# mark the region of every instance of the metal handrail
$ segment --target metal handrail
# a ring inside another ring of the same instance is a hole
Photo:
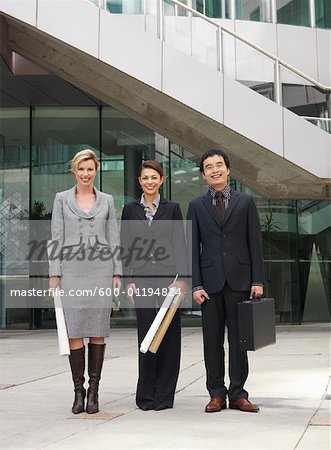
[[[331,118],[320,117],[308,116],[300,116],[300,117],[305,119],[308,120],[316,120],[320,121],[331,122]]]
[[[302,118],[308,121],[309,122],[315,122],[315,125],[319,128],[331,134],[331,118],[320,117],[304,116],[299,116]]]
[[[253,43],[229,29],[221,25],[214,20],[210,18],[190,7],[177,0],[168,0],[172,3],[182,8],[192,14],[213,25],[218,28],[220,32],[224,31],[226,33],[239,40],[248,46],[261,53],[271,59],[277,64],[283,67],[299,76],[315,86],[320,90],[326,92],[331,92],[331,86],[326,86],[304,73],[282,60],[278,56],[274,55],[261,47]]]

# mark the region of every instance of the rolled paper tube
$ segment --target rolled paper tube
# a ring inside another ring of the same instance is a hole
[[[156,353],[163,339],[165,334],[168,329],[173,318],[181,302],[180,296],[176,296],[166,314],[158,330],[153,339],[149,348],[150,353]]]
[[[69,340],[67,330],[63,309],[62,300],[57,288],[56,290],[55,288],[54,299],[55,315],[56,319],[57,331],[59,347],[59,353],[62,357],[70,354]],[[48,239],[47,252],[48,250],[48,258],[50,258],[51,245],[53,241]]]
[[[144,338],[140,346],[140,351],[145,354],[148,350],[154,337],[158,330],[161,324],[163,319],[167,312],[175,296],[175,294],[169,293],[166,297],[154,320]]]
[[[68,337],[63,309],[61,296],[58,294],[58,290],[56,290],[54,297],[55,314],[56,318],[57,330],[59,349],[59,353],[62,357],[70,354],[69,340]]]

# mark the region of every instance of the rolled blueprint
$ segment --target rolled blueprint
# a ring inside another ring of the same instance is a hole
[[[61,297],[58,292],[57,288],[54,295],[54,302],[56,319],[57,329],[59,348],[59,353],[61,356],[70,355],[69,341],[67,331]]]
[[[58,338],[59,348],[59,353],[62,357],[70,354],[69,339],[68,337],[63,308],[61,295],[60,297],[58,288],[56,288],[54,292],[54,302],[56,321]],[[48,257],[50,257],[50,253],[51,245],[52,241],[50,239],[47,246],[48,252]]]
[[[177,295],[173,300],[165,316],[164,317],[162,322],[153,339],[149,348],[150,353],[156,353],[173,318],[181,302],[181,298]]]
[[[146,353],[148,350],[161,324],[163,319],[167,312],[176,294],[169,293],[166,297],[163,303],[154,320],[145,336],[145,337],[141,344],[140,349],[141,353]]]

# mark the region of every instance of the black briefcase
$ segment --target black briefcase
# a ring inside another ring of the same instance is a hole
[[[274,344],[276,340],[275,323],[275,312],[274,299],[268,298],[263,298],[259,299],[254,299],[238,303],[239,336],[241,351],[253,350],[253,351],[271,344]]]

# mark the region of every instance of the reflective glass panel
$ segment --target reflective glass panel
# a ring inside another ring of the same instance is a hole
[[[306,26],[310,26],[310,17],[309,0],[276,0],[277,18],[278,23],[294,25]]]
[[[245,20],[257,21],[262,22],[271,22],[271,0],[236,0],[236,19]]]
[[[114,195],[115,207],[120,211],[125,203],[135,200],[142,194],[138,182],[138,171],[143,160],[155,158],[156,146],[155,132],[131,118],[111,107],[104,107],[102,110],[102,150],[101,154],[102,166],[102,171],[101,175],[102,183],[102,191]]]
[[[330,245],[331,239],[331,203],[324,201],[298,201],[298,225],[299,229],[298,242],[299,276],[300,297],[302,310],[302,315],[303,321],[309,322],[316,321],[330,321],[331,317],[331,249]]]
[[[32,207],[40,203],[44,208],[43,215],[51,213],[55,194],[60,191],[68,189],[74,185],[75,181],[70,169],[70,161],[78,151],[89,148],[99,156],[100,141],[99,134],[99,110],[95,107],[67,108],[35,108],[32,117],[32,139],[33,143],[32,162]],[[95,182],[96,187],[100,189],[99,176],[97,176]]]
[[[193,0],[192,3],[192,8],[205,15],[208,17],[215,18],[222,18],[222,4],[224,4],[224,1],[220,0]]]
[[[0,328],[10,328],[20,323],[20,328],[29,328],[31,321],[31,311],[26,308],[14,308],[6,309],[7,300],[8,296],[7,291],[7,284],[5,276],[24,276],[24,273],[18,273],[15,268],[8,263],[5,270],[5,261],[9,261],[15,260],[15,251],[18,250],[15,245],[9,246],[7,236],[7,226],[8,220],[29,219],[30,188],[29,180],[30,154],[30,108],[2,108],[0,114],[0,157],[1,161],[0,172],[0,285]]]
[[[256,199],[260,217],[264,255],[266,278],[266,296],[275,298],[276,316],[278,322],[294,322],[299,321],[300,315],[298,305],[297,264],[296,255],[296,237],[297,233],[296,216],[296,202],[284,200],[273,201],[262,199]]]
[[[222,18],[222,2],[219,0],[205,0],[205,15],[212,18]]]
[[[330,107],[330,95],[317,89],[314,85],[308,85],[307,81],[281,66],[280,74],[282,82],[282,90],[283,106],[289,109],[298,115],[312,118],[312,124],[313,123],[328,132],[329,121],[324,121],[323,118],[330,118],[331,114]],[[318,120],[320,118],[323,120]]]
[[[316,26],[320,28],[331,28],[331,1],[329,0],[315,0],[315,10],[316,22]]]
[[[113,13],[134,14],[141,14],[143,11],[143,0],[107,0],[106,3],[106,8],[109,12]]]
[[[251,89],[271,100],[274,100],[274,61],[256,50],[237,40],[235,46],[236,44],[236,79]]]

